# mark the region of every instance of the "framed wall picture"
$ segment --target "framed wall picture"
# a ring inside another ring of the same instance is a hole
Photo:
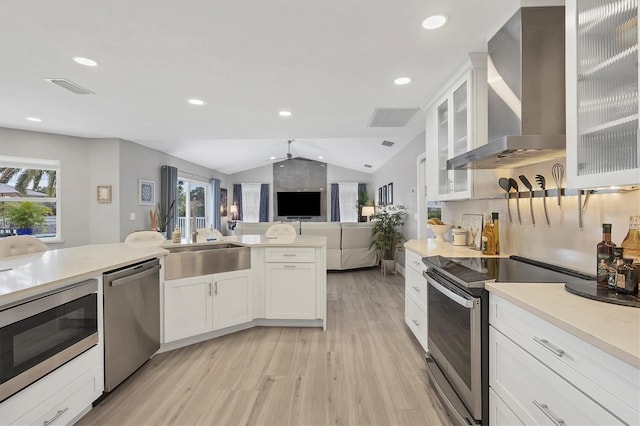
[[[112,199],[112,186],[110,185],[97,185],[97,202],[100,203],[111,203]]]
[[[146,180],[138,180],[138,205],[155,205],[155,182]]]
[[[388,189],[388,193],[387,198],[388,204],[393,204],[394,200],[393,189],[393,183],[390,183],[387,185]]]
[[[384,185],[382,188],[382,205],[386,205],[387,203],[387,196],[388,192],[387,185]]]
[[[382,187],[379,187],[378,190],[378,205],[382,205]]]
[[[220,207],[221,217],[226,217],[227,215],[227,198],[228,194],[227,189],[223,188],[221,188],[220,199]]]

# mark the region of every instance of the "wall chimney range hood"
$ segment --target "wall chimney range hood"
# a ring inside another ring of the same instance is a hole
[[[483,169],[516,168],[565,156],[565,22],[564,7],[523,7],[504,25],[488,43],[488,143],[447,161],[447,169]]]

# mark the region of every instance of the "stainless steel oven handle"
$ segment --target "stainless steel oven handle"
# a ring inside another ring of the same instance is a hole
[[[547,404],[544,404],[539,402],[535,400],[532,400],[533,404],[539,409],[557,426],[561,426],[565,425],[565,421],[564,420],[557,417],[549,408]]]
[[[119,286],[124,285],[133,281],[136,281],[142,278],[155,273],[161,269],[160,265],[157,265],[152,268],[139,273],[122,278],[114,280],[115,281],[110,282],[110,286],[115,287]]]
[[[428,284],[433,287],[448,298],[458,304],[468,309],[474,309],[474,304],[473,297],[467,299],[459,295],[448,289],[434,280],[425,273],[423,273],[427,280]]]

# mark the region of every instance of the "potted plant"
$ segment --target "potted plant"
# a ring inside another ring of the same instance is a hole
[[[46,216],[51,214],[52,210],[50,208],[38,203],[27,201],[21,202],[11,202],[6,204],[4,208],[5,215],[16,229],[16,233],[19,235],[32,235],[34,226],[39,226],[44,230],[45,218]]]
[[[394,269],[396,258],[396,251],[405,239],[402,233],[397,229],[404,224],[404,217],[406,213],[405,207],[400,205],[377,206],[377,211],[370,217],[373,224],[372,231],[372,239],[370,247],[375,246],[378,251],[382,261],[383,267],[383,271]]]

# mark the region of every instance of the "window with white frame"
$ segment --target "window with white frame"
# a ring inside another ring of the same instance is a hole
[[[16,157],[0,156],[0,237],[30,233],[46,242],[58,241],[62,239],[59,192],[60,182],[60,161],[56,160]]]
[[[178,176],[178,220],[177,225],[180,229],[181,235],[191,235],[194,229],[206,228],[211,225],[211,204],[210,197],[211,191],[210,184]]]

